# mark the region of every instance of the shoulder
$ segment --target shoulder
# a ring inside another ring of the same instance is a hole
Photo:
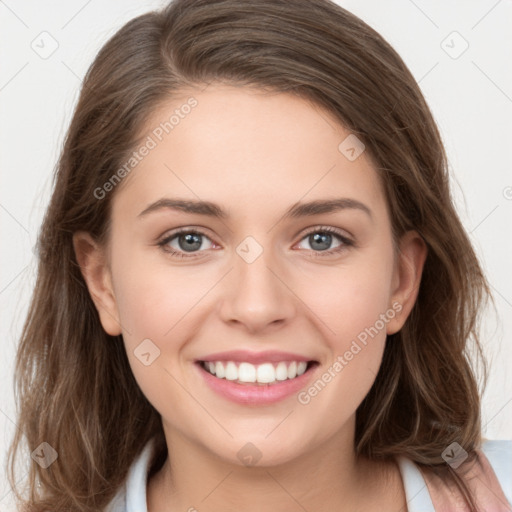
[[[473,457],[466,463],[467,454],[460,445],[451,449],[451,458],[455,450],[456,455],[449,464],[462,480],[473,497],[479,510],[498,512],[512,512],[511,481],[511,469],[512,441],[489,440],[483,439],[480,448],[476,449],[477,458]],[[454,480],[426,470],[423,474],[436,511],[446,512],[456,510],[462,512],[469,512],[469,509],[460,489]]]
[[[481,465],[473,464],[468,467],[469,471],[464,471],[465,480],[478,502],[484,506],[483,510],[495,512],[512,512],[512,440],[494,440],[482,439],[481,448],[477,451],[480,456]],[[421,511],[437,511],[442,512],[467,511],[464,501],[454,483],[417,465],[412,461],[404,457],[398,459],[409,507],[412,512]]]
[[[510,504],[512,504],[512,440],[493,440],[483,439],[481,450],[485,455],[489,462],[499,482],[505,496]]]

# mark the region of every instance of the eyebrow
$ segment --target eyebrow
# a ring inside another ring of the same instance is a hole
[[[348,198],[337,198],[339,199],[320,200],[316,200],[305,203],[296,203],[289,208],[282,217],[285,218],[297,218],[335,212],[342,210],[359,210],[364,212],[371,218],[373,218],[370,208],[363,203],[357,200]],[[215,218],[224,219],[229,218],[229,214],[218,205],[214,203],[207,201],[186,200],[166,198],[162,198],[151,204],[142,211],[138,216],[140,218],[157,211],[168,209],[189,213],[203,215]]]

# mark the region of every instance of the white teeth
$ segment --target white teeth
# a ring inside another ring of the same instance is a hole
[[[257,366],[257,382],[262,383],[268,383],[272,382],[276,380],[275,370],[273,365],[270,363],[265,363]]]
[[[220,378],[224,378],[225,376],[225,372],[224,365],[220,362],[216,362],[215,365],[215,375]]]
[[[243,382],[256,382],[257,377],[256,370],[255,366],[251,364],[247,363],[240,363],[238,370],[238,379]]]
[[[291,363],[288,368],[288,378],[291,379],[295,377],[297,373],[297,364],[295,361]]]
[[[277,365],[276,372],[276,379],[280,381],[286,380],[288,377],[288,369],[286,363],[282,362],[281,362]]]
[[[237,365],[233,360],[226,363],[218,361],[216,362],[207,362],[203,363],[203,367],[212,374],[219,378],[224,378],[231,381],[237,381],[247,383],[259,383],[266,384],[289,379],[293,379],[303,374],[307,368],[307,362],[303,361],[298,362],[294,361],[288,363],[283,361],[275,365],[271,362],[256,365],[246,362],[242,362]]]
[[[225,378],[228,380],[237,380],[238,378],[238,371],[236,365],[232,361],[228,362],[225,368]]]

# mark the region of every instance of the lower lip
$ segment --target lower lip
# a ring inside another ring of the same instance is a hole
[[[316,363],[310,366],[304,374],[293,379],[289,379],[284,381],[277,381],[271,384],[263,385],[240,384],[235,381],[217,378],[202,367],[201,363],[195,363],[198,369],[208,386],[214,391],[220,395],[234,402],[246,405],[265,405],[275,403],[291,396],[300,391],[311,379],[318,365]]]

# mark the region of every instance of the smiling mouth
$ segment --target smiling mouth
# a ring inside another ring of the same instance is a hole
[[[226,380],[237,384],[246,385],[269,386],[296,379],[319,364],[317,361],[293,361],[267,362],[260,364],[252,364],[247,362],[229,361],[198,361],[197,363],[202,369],[220,380]]]

